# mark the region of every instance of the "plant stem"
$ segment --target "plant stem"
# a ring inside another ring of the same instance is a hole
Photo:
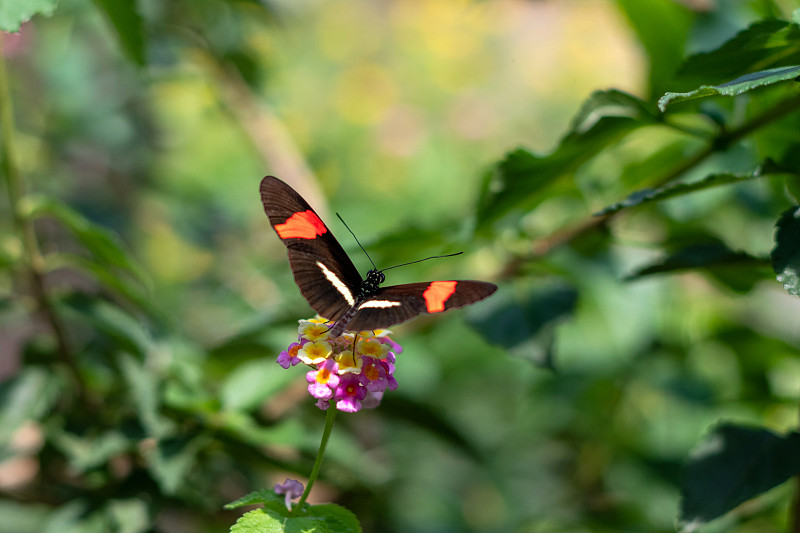
[[[66,330],[48,297],[44,276],[44,260],[40,251],[33,223],[23,214],[22,203],[25,193],[25,184],[16,162],[14,140],[15,129],[11,96],[5,59],[2,53],[2,43],[0,39],[0,171],[4,175],[8,192],[10,208],[14,225],[21,239],[25,268],[37,307],[50,327],[56,341],[58,357],[66,366],[77,382],[79,394],[85,405],[91,406],[88,390],[67,341]]]
[[[320,445],[313,468],[304,491],[299,501],[294,507],[291,515],[295,516],[299,513],[303,506],[319,473],[324,454],[332,429],[336,416],[337,410],[332,400],[327,411],[325,425]]]
[[[293,186],[313,205],[323,219],[330,218],[327,201],[313,172],[285,124],[264,98],[255,94],[238,71],[212,54],[208,53],[200,56],[204,65],[214,78],[223,104],[272,173]]]
[[[651,187],[659,187],[667,184],[698,165],[714,154],[725,150],[733,143],[747,136],[758,129],[799,109],[800,109],[800,95],[796,95],[780,102],[732,130],[721,133],[714,137],[704,149],[653,181]],[[610,214],[590,217],[574,225],[557,231],[535,242],[530,252],[524,256],[513,259],[506,267],[503,272],[503,276],[511,276],[530,258],[544,255],[557,246],[564,244],[589,231],[604,225],[613,218],[626,210],[621,210]]]

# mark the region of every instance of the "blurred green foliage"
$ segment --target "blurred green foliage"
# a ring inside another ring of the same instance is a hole
[[[294,286],[284,250],[262,213],[256,186],[265,173],[293,184],[321,213],[361,268],[368,263],[330,213],[340,211],[380,267],[463,249],[466,255],[391,271],[390,283],[468,277],[498,281],[499,293],[469,310],[399,325],[398,391],[388,393],[379,409],[339,417],[311,503],[334,501],[355,513],[365,531],[581,532],[658,531],[785,531],[796,516],[797,414],[800,397],[798,219],[800,30],[791,0],[550,2],[445,0],[405,1],[105,0],[4,0],[0,17],[2,35],[0,75],[0,160],[6,194],[0,197],[0,449],[0,532],[225,531],[242,513],[222,504],[310,470],[324,418],[307,395],[302,369],[282,370],[273,359],[294,338],[296,320],[311,313]]]

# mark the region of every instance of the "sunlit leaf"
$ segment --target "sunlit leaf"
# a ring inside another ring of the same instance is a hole
[[[800,76],[800,66],[778,68],[747,74],[725,83],[713,86],[703,85],[693,91],[682,93],[668,92],[658,100],[658,105],[660,110],[664,111],[668,105],[709,96],[735,96],[756,88],[788,80],[793,80]]]
[[[0,4],[0,30],[10,32],[19,32],[21,24],[29,20],[34,16],[38,14],[46,16],[50,16],[55,10],[58,0],[3,0]]]
[[[285,507],[285,502],[284,497],[276,494],[274,490],[262,489],[246,495],[233,502],[226,504],[224,509],[234,509],[238,507],[271,503],[278,504]]]
[[[652,202],[664,200],[716,187],[741,183],[767,175],[760,169],[748,174],[720,173],[710,175],[697,181],[676,183],[655,189],[646,189],[633,192],[625,199],[620,202],[611,205],[596,213],[596,216],[611,214],[626,208],[634,207]]]
[[[800,207],[795,206],[783,213],[776,224],[775,245],[771,254],[772,264],[778,280],[783,286],[786,291],[795,296],[800,296]]]
[[[800,433],[792,432],[782,436],[761,428],[751,428],[732,425],[721,425],[716,427],[707,442],[693,455],[687,467],[685,481],[683,485],[680,523],[682,532],[688,533],[694,531],[707,522],[722,515],[744,502],[784,482],[791,477],[800,473]]]
[[[335,504],[325,504],[309,506],[303,517],[287,517],[287,511],[274,508],[271,505],[277,497],[273,493],[272,497],[268,496],[269,491],[262,490],[251,494],[225,507],[229,508],[260,503],[262,499],[266,499],[267,507],[248,512],[237,520],[236,524],[230,529],[231,533],[266,533],[275,531],[281,533],[287,532],[306,533],[360,533],[362,529],[355,515],[345,508]],[[278,503],[283,506],[283,500]]]
[[[284,516],[276,511],[271,509],[260,508],[248,512],[241,516],[230,529],[230,533],[287,533],[288,531],[314,533],[328,533],[329,530],[323,528],[323,524],[316,520],[305,518],[296,518],[288,519]],[[291,522],[292,529],[289,528]]]

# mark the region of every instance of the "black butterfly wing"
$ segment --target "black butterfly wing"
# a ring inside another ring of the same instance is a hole
[[[472,304],[493,294],[498,289],[495,285],[487,282],[468,280],[454,280],[450,281],[438,281],[397,285],[378,289],[376,293],[360,305],[356,313],[346,326],[348,330],[357,331],[385,328],[408,320],[424,313],[438,313]]]
[[[292,188],[277,178],[268,175],[261,181],[260,192],[263,206],[273,228],[286,246],[295,281],[304,297],[315,311],[325,318],[336,320],[354,304],[362,279],[357,270],[339,243],[309,204]]]

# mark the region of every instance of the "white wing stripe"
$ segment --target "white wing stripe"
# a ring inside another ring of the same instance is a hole
[[[353,306],[355,302],[352,294],[348,287],[340,280],[338,276],[330,270],[321,262],[317,261],[316,264],[321,270],[327,280],[331,282],[336,289],[344,298],[350,306]]]
[[[358,306],[358,310],[369,308],[385,308],[396,307],[401,305],[401,303],[397,301],[379,300],[369,300]]]

